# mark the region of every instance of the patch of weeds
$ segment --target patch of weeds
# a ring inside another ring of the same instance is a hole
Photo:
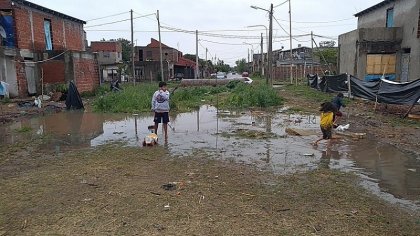
[[[218,101],[219,108],[234,108],[236,109],[252,107],[268,107],[282,105],[282,99],[275,90],[262,83],[258,83],[251,85],[233,81],[226,86],[206,86],[182,88],[177,89],[171,96],[170,105],[173,111],[183,112],[195,110],[204,104],[213,104]],[[114,93],[99,94],[93,104],[95,111],[108,112],[121,112],[125,113],[138,112],[148,112],[151,108],[151,99],[154,92],[158,89],[157,84],[146,83],[135,86],[127,85],[123,87],[122,91]],[[173,91],[173,84],[169,84],[169,91]]]
[[[16,132],[21,133],[28,133],[32,131],[33,129],[30,127],[25,126],[20,128],[19,128],[15,130]]]
[[[10,98],[6,97],[4,97],[4,98],[0,100],[2,102],[0,103],[7,104],[11,102]]]

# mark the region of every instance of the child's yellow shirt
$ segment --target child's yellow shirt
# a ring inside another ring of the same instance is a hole
[[[321,113],[321,120],[320,124],[322,128],[327,129],[331,128],[332,126],[333,128],[333,124],[334,120],[333,122],[334,113],[332,112],[324,112],[326,113]]]

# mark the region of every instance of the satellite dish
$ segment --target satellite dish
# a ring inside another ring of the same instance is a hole
[[[0,28],[0,34],[2,38],[7,38],[7,35],[5,30],[1,25]]]

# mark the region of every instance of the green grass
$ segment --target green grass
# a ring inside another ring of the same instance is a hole
[[[20,128],[19,128],[15,130],[16,132],[21,133],[27,133],[32,131],[33,129],[30,127],[25,126]]]
[[[336,96],[336,93],[327,93],[319,91],[315,89],[311,88],[305,84],[302,84],[294,85],[289,84],[285,86],[286,90],[295,95],[315,102],[316,103],[321,103],[327,101],[331,101],[334,96]],[[346,104],[348,104],[352,102],[348,98],[344,98],[345,105]]]
[[[283,100],[274,89],[270,88],[263,83],[255,83],[251,85],[245,84],[237,81],[233,81],[225,86],[206,86],[182,88],[177,89],[175,93],[171,95],[171,110],[180,112],[184,112],[194,110],[204,104],[219,105],[219,108],[234,108],[263,107],[263,108],[281,105]],[[151,110],[151,99],[153,94],[157,89],[157,84],[145,83],[135,86],[129,85],[125,85],[121,92],[113,93],[109,92],[97,97],[94,102],[94,110],[102,112],[122,113],[147,112]],[[170,91],[178,84],[169,84],[168,86]]]

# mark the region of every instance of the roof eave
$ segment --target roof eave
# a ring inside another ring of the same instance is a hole
[[[377,9],[389,3],[394,2],[397,0],[385,0],[381,2],[362,11],[355,14],[354,16],[357,17],[361,16]]]

